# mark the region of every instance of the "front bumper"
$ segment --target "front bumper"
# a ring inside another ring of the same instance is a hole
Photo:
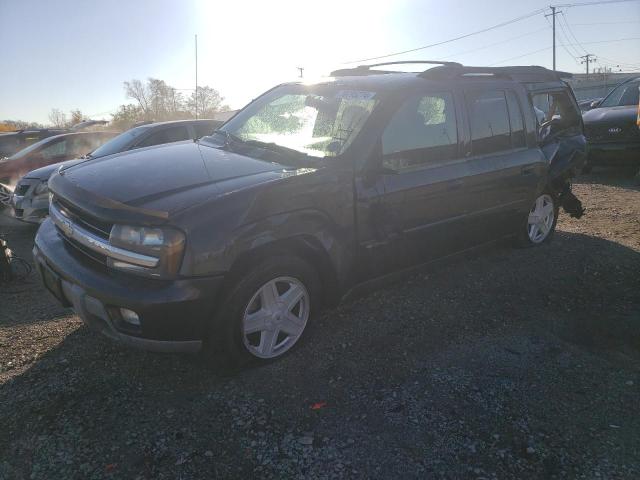
[[[587,165],[613,166],[640,166],[640,142],[622,142],[620,143],[589,143]]]
[[[21,196],[13,194],[10,201],[14,211],[14,217],[25,222],[37,224],[41,223],[48,215],[48,194],[36,196]]]
[[[48,289],[66,306],[72,306],[83,321],[108,337],[127,345],[153,351],[166,352],[194,352],[199,350],[210,326],[218,296],[223,280],[223,276],[166,280],[147,279],[110,271],[75,250],[62,238],[50,220],[45,220],[38,231],[33,252],[36,265]],[[124,322],[118,312],[120,308],[131,309],[139,315],[141,325],[136,327]]]

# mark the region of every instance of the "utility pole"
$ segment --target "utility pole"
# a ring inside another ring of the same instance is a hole
[[[592,60],[592,57],[594,57],[594,54],[586,54],[583,56],[577,58],[582,58],[581,64],[586,64],[586,73],[588,76],[589,72],[589,63],[591,62],[595,62],[598,60],[594,58]]]
[[[550,6],[552,13],[550,14],[546,14],[545,17],[552,16],[553,44],[553,70],[556,71],[556,15],[563,12],[561,11],[556,11],[557,6]]]
[[[296,67],[299,71],[299,78],[303,78],[303,75],[304,67]]]
[[[198,118],[198,50],[197,33],[195,36],[195,115],[196,121]]]

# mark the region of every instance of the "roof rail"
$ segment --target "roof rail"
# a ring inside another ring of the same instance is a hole
[[[449,79],[462,76],[473,77],[496,77],[509,79],[522,82],[534,82],[557,81],[564,78],[572,78],[572,73],[550,70],[540,66],[519,66],[497,67],[474,67],[451,65],[444,65],[430,69],[420,74],[420,77],[434,79]]]
[[[354,68],[348,68],[332,71],[330,75],[335,77],[338,76],[360,76],[381,74],[400,73],[396,71],[390,70],[371,70],[372,67],[407,64],[428,64],[439,65],[449,67],[463,67],[462,64],[455,62],[429,60],[419,60],[415,61],[400,61],[388,62],[366,65],[361,65]]]

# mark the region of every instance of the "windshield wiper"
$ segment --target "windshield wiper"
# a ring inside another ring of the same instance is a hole
[[[218,134],[223,136],[225,140],[222,148],[229,150],[232,143],[245,143],[242,139],[232,134],[225,130],[218,129],[212,132],[212,134]]]

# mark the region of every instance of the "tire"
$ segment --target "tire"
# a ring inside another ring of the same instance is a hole
[[[521,247],[532,247],[541,245],[551,240],[555,231],[559,212],[559,206],[556,197],[549,192],[542,192],[534,201],[531,209],[528,215],[520,225],[516,236],[517,244]],[[552,219],[546,216],[541,218],[542,214],[547,211],[552,215]],[[534,216],[541,221],[533,224],[531,222]],[[540,209],[542,204],[544,211],[536,213],[536,209]],[[537,234],[535,228],[531,229],[533,225],[537,226]],[[547,210],[550,204],[551,209]]]
[[[296,256],[282,255],[275,255],[262,261],[238,279],[223,297],[220,308],[216,315],[205,347],[210,361],[225,371],[234,371],[251,363],[266,363],[281,357],[297,344],[304,335],[313,314],[320,308],[321,290],[321,282],[316,270],[307,262]],[[293,292],[301,299],[289,310],[284,309],[282,305],[287,298],[286,294]],[[254,326],[246,328],[257,328],[261,324],[262,331],[245,334],[245,324],[249,318],[253,318]],[[292,313],[292,317],[285,312]],[[269,343],[272,348],[269,352]]]

